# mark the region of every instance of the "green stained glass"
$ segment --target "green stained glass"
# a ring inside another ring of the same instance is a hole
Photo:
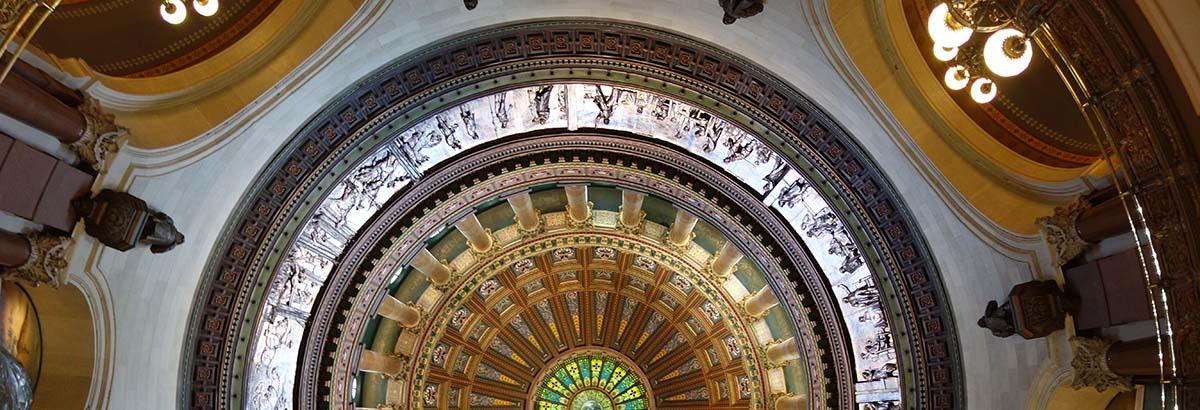
[[[596,353],[564,360],[547,372],[542,381],[536,397],[536,408],[541,410],[644,410],[649,408],[649,402],[643,382],[628,364],[606,355]]]

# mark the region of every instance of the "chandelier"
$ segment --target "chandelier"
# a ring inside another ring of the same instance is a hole
[[[184,0],[162,0],[160,6],[160,14],[163,20],[171,24],[176,25],[180,24],[186,19],[188,12]],[[218,0],[190,0],[193,9],[199,14],[206,17],[215,15],[219,7]]]
[[[991,77],[1013,77],[1027,69],[1032,59],[1031,40],[1041,26],[1053,0],[952,0],[938,4],[928,18],[928,33],[934,42],[933,55],[938,60],[948,62],[950,66],[943,77],[947,88],[957,91],[969,88],[969,94],[974,101],[981,104],[991,102],[997,94],[997,87]],[[988,35],[985,41],[971,41],[975,33]]]

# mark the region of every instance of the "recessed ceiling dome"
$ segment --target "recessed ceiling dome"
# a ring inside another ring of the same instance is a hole
[[[228,282],[244,281],[260,295],[213,307],[254,337],[235,338],[219,349],[198,340],[195,363],[234,360],[221,380],[245,380],[234,389],[213,386],[212,368],[197,370],[199,398],[235,402],[242,397],[254,407],[535,408],[545,382],[542,372],[575,352],[602,352],[637,373],[649,408],[776,408],[889,406],[956,397],[957,354],[934,267],[893,191],[853,141],[805,98],[756,67],[683,37],[617,23],[543,22],[504,28],[441,43],[418,59],[403,59],[348,92],[306,128],[273,168],[282,172],[261,185],[219,266]],[[588,389],[561,392],[557,406],[624,405],[623,391]],[[884,297],[921,290],[920,304]],[[911,329],[919,305],[921,334],[893,329]],[[220,293],[202,299],[215,303],[229,300]],[[217,332],[222,323],[209,321],[205,332]],[[561,45],[562,58],[548,53]]]

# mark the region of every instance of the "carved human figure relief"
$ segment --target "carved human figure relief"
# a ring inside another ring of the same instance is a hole
[[[479,139],[478,130],[474,112],[470,108],[469,104],[461,104],[458,108],[460,118],[464,127],[464,131],[471,140],[475,140]]]
[[[527,91],[530,95],[530,112],[534,113],[533,119],[536,124],[545,125],[549,118],[551,110],[550,105],[551,96],[554,86],[552,85],[545,85]]]
[[[842,298],[843,302],[855,307],[871,307],[878,306],[880,302],[880,295],[878,290],[871,282],[870,277],[865,277],[856,284],[856,288],[852,289],[844,284],[837,285],[847,291],[847,295]]]
[[[439,114],[435,116],[438,131],[441,135],[441,139],[454,149],[458,150],[462,148],[461,144],[455,135],[455,131],[457,130],[458,124],[452,123],[448,115],[446,114]]]
[[[723,145],[729,150],[729,154],[722,160],[725,164],[740,160],[745,159],[753,154],[756,147],[757,138],[749,135],[743,132],[730,132],[728,138],[726,138]]]
[[[507,102],[507,92],[501,92],[489,97],[491,103],[489,104],[492,111],[492,119],[497,128],[508,128],[510,121],[510,112],[512,105]]]
[[[798,178],[786,186],[782,189],[776,201],[778,206],[788,208],[792,208],[801,200],[804,193],[810,186],[808,182],[802,178]],[[781,174],[787,172],[787,167],[777,168],[777,171],[782,169]],[[781,159],[778,167],[783,165]],[[776,175],[774,170],[771,175]]]
[[[616,107],[626,90],[613,87],[606,87],[599,85],[595,85],[594,89],[591,93],[585,94],[585,98],[590,98],[597,107],[596,124],[609,124]],[[609,94],[604,94],[604,88],[609,88]]]

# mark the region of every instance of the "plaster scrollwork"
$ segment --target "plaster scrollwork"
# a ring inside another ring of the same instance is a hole
[[[545,222],[541,215],[542,211],[539,209],[534,209],[533,211],[537,217],[537,225],[531,229],[524,229],[519,222],[519,217],[514,216],[514,222],[516,222],[516,228],[522,237],[523,238],[531,238],[541,234],[545,231]]]
[[[688,240],[681,244],[674,243],[670,238],[670,232],[673,228],[673,224],[661,234],[663,235],[660,238],[661,243],[665,246],[680,254],[686,254],[691,247],[696,236],[694,232],[689,234]]]
[[[627,234],[636,235],[641,233],[643,229],[647,214],[645,211],[639,211],[637,223],[630,225],[625,224],[624,221],[619,218],[618,219],[617,229]],[[624,205],[618,206],[619,213],[623,212]]]
[[[73,244],[70,237],[46,234],[41,232],[33,232],[22,236],[29,242],[30,250],[29,256],[25,263],[17,267],[0,271],[0,278],[7,280],[17,280],[34,286],[47,285],[57,288],[66,282],[68,271],[68,262],[67,257]]]
[[[1089,244],[1080,237],[1076,228],[1076,224],[1080,216],[1092,206],[1082,197],[1077,197],[1071,202],[1063,206],[1055,208],[1053,216],[1038,218],[1036,222],[1045,240],[1051,249],[1055,258],[1054,262],[1057,266],[1061,266],[1086,250]]]
[[[573,212],[571,210],[572,208],[570,204],[566,204],[567,214],[566,220],[569,226],[573,229],[589,229],[594,226],[593,211],[594,205],[590,200],[586,206],[586,217],[581,220],[576,220],[570,216]]]
[[[1107,353],[1113,342],[1109,340],[1083,337],[1072,337],[1070,340],[1073,356],[1071,364],[1075,376],[1071,386],[1076,389],[1091,387],[1099,391],[1114,389],[1119,392],[1133,390],[1132,378],[1112,373],[1107,364]]]
[[[81,161],[91,165],[97,171],[102,173],[106,171],[110,162],[115,156],[120,147],[129,138],[128,129],[115,124],[115,116],[104,111],[98,100],[85,94],[84,102],[78,109],[85,119],[86,129],[83,137],[77,141],[68,145],[70,149],[77,154]]]

